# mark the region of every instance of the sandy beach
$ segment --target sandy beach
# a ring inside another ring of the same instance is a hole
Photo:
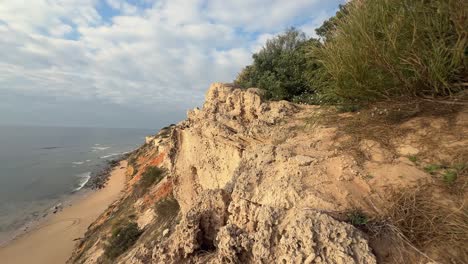
[[[0,249],[0,263],[5,264],[64,264],[70,256],[76,242],[75,239],[83,237],[89,225],[114,201],[119,198],[124,187],[125,183],[126,161],[122,161],[119,166],[116,166],[112,172],[107,186],[101,190],[95,191],[73,202],[72,206],[66,207],[60,212],[51,216],[31,231],[19,237]]]

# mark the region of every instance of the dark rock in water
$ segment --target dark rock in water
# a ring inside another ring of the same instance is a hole
[[[53,146],[51,147],[44,147],[40,149],[48,150],[57,149],[62,147],[57,146]]]

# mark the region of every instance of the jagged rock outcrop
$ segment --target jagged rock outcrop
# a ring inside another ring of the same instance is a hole
[[[336,220],[325,214],[299,206],[304,196],[304,186],[302,180],[306,171],[324,157],[295,153],[296,144],[283,146],[274,142],[284,123],[301,110],[299,106],[284,101],[270,102],[262,99],[263,93],[257,89],[242,90],[225,84],[213,84],[207,92],[206,101],[202,109],[196,109],[188,113],[188,119],[177,126],[172,133],[168,150],[169,158],[164,165],[170,169],[170,177],[174,184],[174,194],[181,207],[182,221],[169,235],[157,241],[151,255],[151,261],[155,263],[240,263],[375,263],[375,259],[362,233],[350,225]],[[326,146],[322,144],[323,151],[328,153]]]
[[[325,214],[317,212],[287,212],[270,207],[251,203],[244,200],[234,200],[229,202],[228,195],[222,190],[208,190],[198,197],[199,199],[187,213],[170,238],[159,243],[153,250],[152,259],[155,263],[180,263],[184,262],[199,263],[376,263],[375,258],[372,254],[365,239],[360,232],[350,225],[336,220]]]
[[[347,212],[358,209],[372,215],[380,215],[388,205],[387,190],[407,188],[436,180],[421,165],[441,156],[446,160],[465,159],[467,142],[459,138],[459,134],[468,133],[468,112],[466,108],[452,115],[450,122],[429,117],[420,117],[389,125],[362,123],[364,114],[331,113],[324,107],[291,104],[285,101],[275,102],[263,100],[263,91],[256,89],[240,89],[227,84],[215,83],[208,90],[203,108],[189,111],[187,120],[164,129],[147,143],[137,156],[138,172],[129,183],[129,193],[147,166],[159,166],[168,169],[167,177],[130,206],[138,223],[145,231],[137,243],[114,262],[117,263],[376,263],[376,258],[368,244],[367,237],[355,227],[343,221]],[[175,197],[179,206],[170,219],[162,219],[152,206],[169,195]],[[430,150],[431,145],[425,144],[428,139],[457,144],[440,144],[435,157]],[[98,243],[94,243],[89,252],[103,252]],[[80,259],[100,259],[79,251]],[[412,162],[408,155],[421,154],[421,161]],[[427,123],[431,124],[431,131],[427,127]],[[377,130],[378,136],[372,135]]]
[[[173,147],[171,151],[171,169],[175,184],[175,194],[184,212],[188,209],[201,190],[210,189],[226,188],[233,178],[242,162],[242,157],[245,150],[253,145],[262,144],[270,126],[294,112],[296,108],[293,104],[285,102],[263,102],[261,90],[257,89],[240,90],[225,84],[216,83],[207,91],[206,102],[201,110],[196,109],[188,113],[188,119],[180,124],[180,129],[175,130],[173,136]]]

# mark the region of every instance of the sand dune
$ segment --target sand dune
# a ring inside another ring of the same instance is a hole
[[[120,165],[113,170],[108,184],[104,189],[94,192],[74,202],[72,206],[64,208],[62,212],[52,216],[41,224],[36,228],[13,241],[4,247],[0,248],[0,263],[5,264],[63,264],[70,256],[76,242],[74,239],[82,237],[91,223],[114,201],[120,196],[125,184],[126,161],[122,161]]]

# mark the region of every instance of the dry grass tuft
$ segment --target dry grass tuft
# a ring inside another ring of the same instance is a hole
[[[430,186],[426,185],[414,190],[405,190],[398,192],[394,192],[391,196],[392,203],[384,217],[377,221],[373,221],[367,225],[369,233],[378,236],[392,239],[394,245],[398,245],[398,253],[396,258],[401,260],[405,258],[404,256],[416,253],[432,261],[436,258],[441,261],[448,261],[445,263],[468,263],[468,251],[466,247],[468,244],[468,217],[466,205],[462,202],[458,202],[454,200],[444,200],[434,195],[434,188]],[[448,194],[444,194],[444,197],[456,198],[458,197],[452,197]]]
[[[465,246],[468,242],[468,216],[466,213],[466,206],[462,205],[459,207],[453,207],[433,198],[429,188],[420,188],[415,191],[406,191],[394,196],[395,200],[389,211],[388,215],[394,224],[408,239],[412,243],[418,247],[425,247],[436,242],[453,243]]]

